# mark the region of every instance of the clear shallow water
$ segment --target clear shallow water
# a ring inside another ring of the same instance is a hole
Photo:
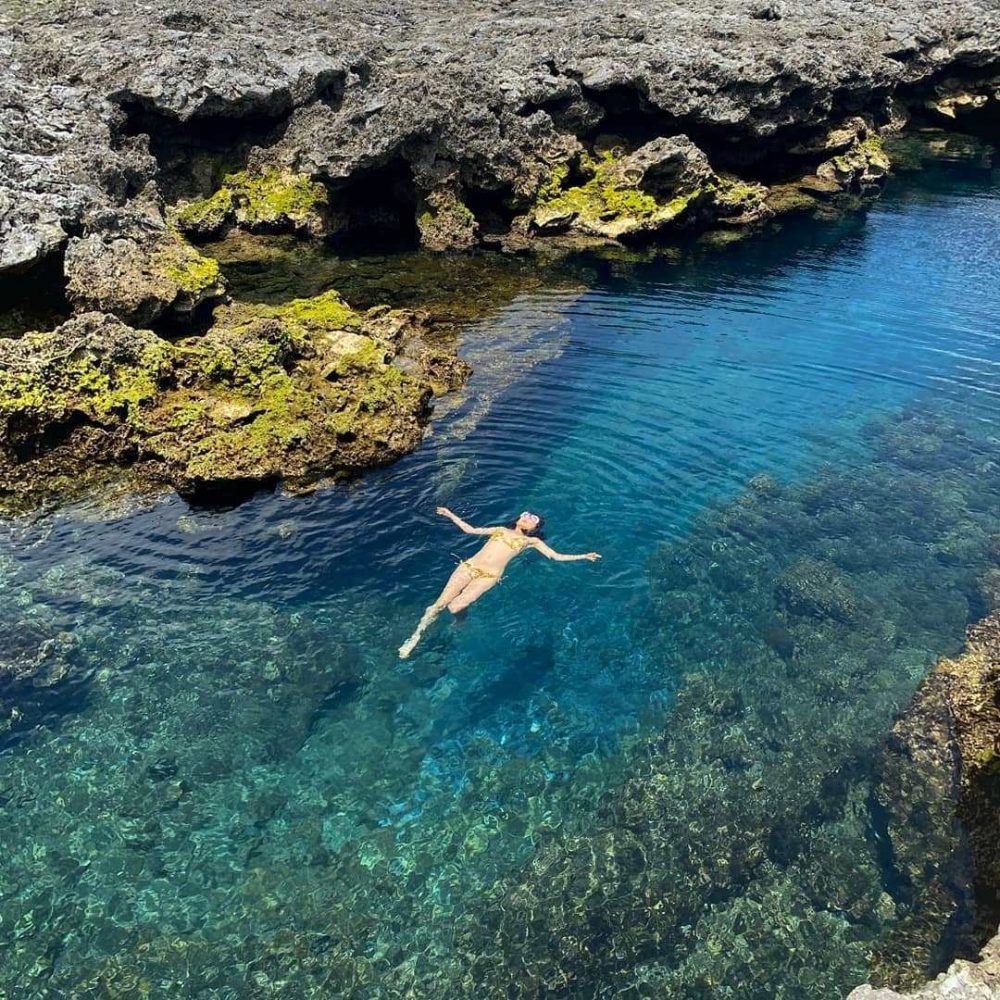
[[[959,647],[965,622],[985,611],[989,535],[1000,530],[997,186],[989,169],[964,166],[901,181],[868,214],[825,225],[803,222],[721,252],[684,251],[642,264],[588,258],[574,265],[579,281],[531,290],[465,333],[477,376],[416,454],[347,488],[301,497],[260,496],[233,510],[192,510],[176,499],[105,522],[80,511],[5,525],[3,615],[43,636],[70,631],[75,683],[0,696],[23,714],[0,762],[0,835],[10,858],[0,871],[0,988],[29,995],[335,996],[470,995],[837,996],[862,980],[914,915],[880,847],[869,804],[872,760],[891,720],[937,655]],[[394,653],[455,563],[475,547],[432,512],[442,502],[479,524],[502,522],[528,506],[546,515],[548,541],[562,551],[601,550],[601,564],[550,564],[527,554],[463,623],[442,622],[407,664]]]

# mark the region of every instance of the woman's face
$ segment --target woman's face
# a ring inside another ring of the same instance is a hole
[[[529,512],[523,512],[517,520],[516,525],[519,529],[525,532],[530,532],[536,529],[540,522],[539,516]]]

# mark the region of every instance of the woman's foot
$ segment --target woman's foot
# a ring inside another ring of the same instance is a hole
[[[440,613],[441,609],[433,605],[427,608],[418,625],[414,632],[399,649],[399,656],[402,660],[408,658],[418,643],[423,633],[426,629]]]

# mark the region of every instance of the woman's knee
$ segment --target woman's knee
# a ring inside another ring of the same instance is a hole
[[[492,584],[485,586],[472,586],[468,588],[454,598],[448,603],[447,607],[452,614],[456,614],[464,610],[477,600],[491,588]]]
[[[474,598],[470,599],[465,594],[461,594],[450,601],[447,605],[447,609],[453,614],[457,614],[466,608]]]

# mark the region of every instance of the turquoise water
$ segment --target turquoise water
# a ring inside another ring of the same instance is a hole
[[[38,657],[46,684],[0,688],[0,719],[10,719],[0,763],[0,993],[15,996],[503,996],[838,997],[863,980],[922,917],[915,886],[901,886],[871,804],[878,745],[934,658],[960,648],[965,624],[988,610],[990,537],[1000,531],[1000,333],[997,173],[977,160],[898,180],[870,211],[835,222],[802,221],[721,251],[687,247],[644,262],[584,257],[567,266],[578,280],[528,292],[464,332],[464,351],[477,368],[466,397],[448,402],[419,452],[354,484],[304,497],[261,495],[233,509],[196,509],[173,497],[114,513],[84,507],[2,524],[0,609],[10,657]],[[501,523],[528,507],[545,515],[548,543],[565,552],[601,550],[601,563],[553,564],[527,553],[464,619],[441,621],[405,664],[394,653],[456,563],[475,547],[433,511],[445,503],[476,524]],[[943,916],[923,930],[936,960],[946,953]]]

